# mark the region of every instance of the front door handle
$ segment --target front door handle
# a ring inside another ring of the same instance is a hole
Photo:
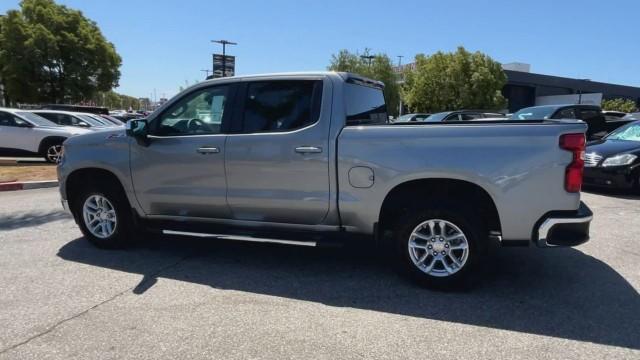
[[[220,151],[218,147],[208,146],[204,146],[197,149],[197,152],[201,154],[210,154],[219,153]]]
[[[307,153],[322,153],[322,147],[306,146],[295,147],[295,152],[298,153],[304,154]]]

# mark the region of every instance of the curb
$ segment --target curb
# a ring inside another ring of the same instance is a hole
[[[52,180],[50,181],[30,181],[18,182],[0,183],[0,191],[7,191],[24,190],[44,188],[50,188],[59,186],[57,180]]]

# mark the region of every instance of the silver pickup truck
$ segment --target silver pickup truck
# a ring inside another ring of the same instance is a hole
[[[543,120],[389,124],[381,83],[347,73],[322,72],[235,77],[203,82],[180,93],[146,119],[130,121],[126,130],[102,131],[67,139],[58,172],[63,206],[70,210],[86,238],[100,248],[124,247],[140,229],[160,231],[168,234],[314,245],[329,241],[360,238],[390,250],[400,268],[419,282],[433,286],[460,285],[474,270],[492,245],[574,246],[587,241],[592,213],[580,200],[586,125],[582,121]]]

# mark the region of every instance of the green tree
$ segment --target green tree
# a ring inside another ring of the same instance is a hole
[[[0,20],[0,76],[3,80],[8,94],[13,101],[34,103],[43,102],[77,102],[92,98],[98,91],[108,91],[117,86],[120,75],[121,58],[117,53],[113,44],[105,39],[96,23],[84,17],[81,12],[57,4],[52,0],[23,0],[20,4],[20,10],[10,10]]]
[[[628,113],[633,112],[637,110],[637,105],[635,101],[629,99],[618,98],[614,99],[602,100],[601,106],[603,110],[619,111]]]
[[[130,108],[137,110],[141,108],[141,103],[139,99],[134,97],[129,96],[117,93],[113,91],[108,91],[106,92],[100,92],[94,95],[90,100],[91,103],[101,107],[105,107],[111,109],[122,109],[127,110]]]
[[[507,80],[500,63],[493,60],[488,56],[480,52],[470,53],[460,46],[455,52],[451,53],[438,52],[429,56],[422,54],[417,55],[415,59],[416,66],[414,70],[408,70],[405,74],[405,83],[402,90],[404,99],[412,111],[421,112],[434,112],[461,109],[502,109],[506,107],[506,101],[500,92]]]
[[[354,73],[376,80],[383,82],[385,85],[384,93],[387,104],[388,113],[392,115],[397,115],[400,96],[398,81],[398,75],[394,72],[392,62],[388,55],[381,53],[373,55],[370,63],[368,59],[363,58],[360,56],[370,56],[370,50],[366,48],[363,54],[356,52],[354,53],[347,50],[342,50],[337,54],[333,54],[328,69],[332,71],[341,71]]]

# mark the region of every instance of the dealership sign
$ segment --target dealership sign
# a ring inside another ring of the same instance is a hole
[[[213,78],[227,77],[235,75],[235,56],[224,55],[220,54],[213,54]]]

